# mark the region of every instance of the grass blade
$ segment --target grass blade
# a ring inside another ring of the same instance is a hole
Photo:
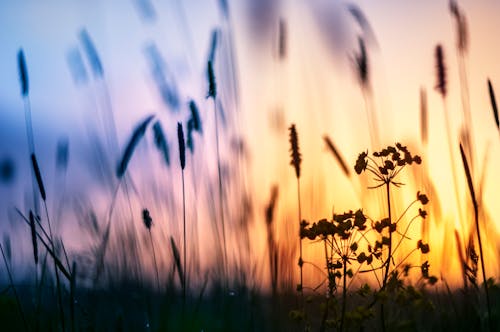
[[[165,136],[163,129],[159,121],[157,121],[153,126],[154,140],[156,148],[160,151],[167,166],[167,167],[170,166],[170,156],[168,143]]]
[[[500,124],[498,110],[495,95],[493,87],[491,82],[489,78],[488,80],[488,84],[489,94],[493,112],[494,118],[498,129],[500,129]]]
[[[469,190],[474,208],[476,209],[478,204],[476,198],[470,170],[465,153],[464,152],[462,145],[460,143],[460,151],[463,164],[466,177]]]
[[[36,157],[34,153],[32,153],[31,156],[32,165],[33,169],[38,186],[39,190],[41,196],[44,201],[46,200],[46,194],[41,174],[37,161]]]
[[[488,316],[488,320],[489,326],[491,331],[493,331],[493,326],[491,313],[490,300],[487,280],[485,270],[484,258],[480,231],[479,220],[479,216],[478,205],[475,194],[471,174],[465,154],[462,146],[460,143],[460,151],[463,163],[469,189],[474,209],[474,219],[476,227],[477,237],[478,235],[478,241],[480,252],[481,265],[484,285],[487,303]]]
[[[340,154],[331,140],[326,134],[323,138],[329,149],[332,153],[342,169],[344,173],[347,177],[350,177],[350,171],[348,165]]]
[[[175,241],[172,236],[170,238],[171,246],[175,264],[180,282],[183,288],[185,287],[184,282],[184,273],[181,262],[180,254],[176,244],[175,245]]]
[[[126,171],[128,165],[136,147],[144,135],[148,125],[154,117],[154,115],[149,115],[146,119],[141,122],[135,129],[126,147],[122,157],[118,165],[116,172],[116,177],[121,178]]]
[[[30,224],[31,234],[33,249],[34,260],[36,265],[38,264],[39,257],[38,256],[38,246],[36,236],[36,227],[34,217],[32,212],[31,210],[29,214],[29,218]]]

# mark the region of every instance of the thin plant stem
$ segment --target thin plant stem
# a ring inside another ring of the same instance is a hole
[[[25,120],[26,132],[28,144],[29,152],[30,156],[35,154],[34,138],[32,122],[31,111],[31,107],[30,102],[29,95],[23,97],[24,105]],[[38,215],[39,213],[39,208],[38,199],[35,180],[35,175],[33,170],[31,170],[32,180],[32,186],[33,202],[35,214]]]
[[[217,108],[216,99],[214,96],[213,101],[214,116],[215,126],[216,150],[217,162],[218,173],[219,195],[219,206],[222,231],[223,242],[224,264],[223,271],[224,269],[224,283],[227,289],[227,263],[228,265],[227,256],[227,250],[225,228],[224,214],[223,203],[223,191],[222,176],[220,159],[219,142],[218,118],[217,113]]]
[[[385,263],[386,264],[383,282],[383,288],[385,288],[387,284],[387,280],[389,272],[391,258],[392,252],[392,233],[390,229],[392,225],[391,211],[390,190],[390,182],[386,182],[386,195],[388,212],[389,224],[389,238],[388,255],[387,259]],[[386,326],[384,309],[384,305],[382,302],[381,307],[381,315],[382,331],[386,332]]]
[[[490,299],[487,281],[485,270],[485,267],[483,251],[481,237],[479,223],[479,211],[477,201],[473,198],[474,214],[474,218],[478,239],[480,254],[481,266],[482,270],[483,280],[485,291],[487,304],[488,318],[488,322],[490,331],[493,331],[493,324],[491,314],[491,310]]]
[[[384,280],[383,284],[386,285],[389,272],[390,263],[392,252],[392,233],[390,229],[392,225],[391,211],[390,192],[390,182],[386,182],[386,191],[387,205],[388,211],[389,225],[389,238],[388,255],[386,263],[386,267],[384,275]]]
[[[149,234],[152,251],[155,268],[156,274],[157,283],[158,291],[160,291],[160,285],[158,267],[156,257],[155,250],[153,242],[152,234],[150,229],[147,230],[149,230]]]
[[[346,283],[347,261],[347,259],[343,258],[343,284],[342,303],[342,307],[341,320],[340,331],[344,331],[344,326],[346,307],[346,295],[347,290]]]
[[[6,256],[5,255],[2,244],[0,242],[0,248],[4,262],[7,272],[9,279],[10,285],[14,293],[14,294],[23,323],[25,331],[29,331],[29,329],[25,315],[21,305],[20,299],[18,295],[17,291],[14,285],[13,280],[12,274],[9,267]]]
[[[301,214],[300,183],[300,179],[301,178],[297,177],[297,189],[298,207],[298,211],[299,231],[299,258],[300,278],[300,290],[302,298],[303,300],[303,256],[302,239],[300,235],[301,219]]]
[[[65,327],[64,310],[62,302],[61,287],[59,272],[56,261],[56,253],[54,239],[50,220],[48,212],[47,204],[45,200],[43,200],[44,204],[44,207],[48,225],[49,227],[49,235],[51,240],[52,250],[54,255],[53,259],[54,263],[55,277],[56,275],[57,296],[58,300],[60,319],[61,321],[62,331],[66,331]]]
[[[185,201],[185,188],[184,175],[184,171],[183,168],[181,172],[182,176],[182,184],[183,206],[183,260],[184,264],[183,283],[183,315],[185,314],[186,296],[186,276],[187,272],[186,251],[186,222]]]

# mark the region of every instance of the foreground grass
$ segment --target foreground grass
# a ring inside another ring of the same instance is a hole
[[[306,295],[305,320],[295,319],[294,310],[297,306],[299,298],[298,293],[283,293],[272,296],[243,287],[226,295],[218,286],[201,297],[190,295],[187,299],[187,309],[184,317],[182,311],[183,293],[172,288],[160,293],[156,291],[156,286],[144,287],[138,283],[130,282],[100,290],[79,289],[76,293],[76,306],[74,331],[288,331],[321,330],[320,325],[325,307],[323,295]],[[487,331],[486,308],[479,306],[479,293],[476,289],[448,291],[438,288],[420,289],[410,286],[399,285],[398,289],[388,292],[384,299],[387,331]],[[344,331],[376,331],[380,330],[378,306],[368,307],[376,294],[365,288],[346,294],[349,300]],[[38,315],[33,301],[34,297],[30,287],[17,286],[30,330],[49,331],[60,331],[59,314],[55,297],[46,296]],[[0,296],[0,327],[2,331],[23,331],[24,327],[13,297],[7,289]],[[489,287],[492,297],[492,318],[494,331],[500,329],[500,283]],[[330,303],[331,320],[323,330],[336,331],[334,319],[340,319],[341,297],[336,297]],[[55,292],[55,289],[45,289],[44,292]],[[68,313],[66,320],[69,326],[70,318]]]

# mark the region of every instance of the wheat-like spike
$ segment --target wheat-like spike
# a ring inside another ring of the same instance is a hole
[[[136,147],[144,135],[148,125],[154,117],[154,115],[149,115],[146,119],[141,122],[135,129],[127,145],[120,161],[117,167],[116,174],[117,178],[122,178],[126,171],[128,165]]]
[[[436,70],[436,80],[437,82],[435,87],[437,91],[441,94],[443,98],[447,95],[447,84],[446,69],[444,57],[444,51],[442,45],[437,45],[435,50]]]
[[[468,31],[467,26],[466,19],[459,7],[456,1],[450,0],[449,4],[449,8],[450,12],[454,18],[456,23],[457,33],[457,47],[459,51],[464,52],[468,51]]]
[[[202,134],[202,126],[198,108],[194,100],[190,100],[189,105],[190,112],[191,118],[193,125],[193,129],[198,132]]]
[[[366,48],[365,43],[362,37],[358,37],[359,49],[359,53],[355,57],[355,62],[359,80],[362,86],[366,87],[369,82],[369,65],[367,52]]]
[[[38,245],[36,235],[37,237],[35,219],[33,214],[30,210],[29,217],[29,218],[31,233],[32,242],[34,259],[36,266],[38,263],[38,258],[39,260],[38,253]]]
[[[95,78],[103,78],[104,72],[102,64],[96,48],[89,34],[86,29],[82,29],[79,34],[79,37],[85,51],[88,60],[91,66]]]
[[[41,196],[44,201],[46,200],[46,194],[41,174],[37,161],[36,157],[34,153],[32,153],[31,156],[32,165],[35,175],[36,180],[38,185],[39,191]]]
[[[488,84],[489,94],[493,112],[494,118],[498,129],[500,129],[500,125],[499,116],[494,90],[491,82],[489,78],[488,80]]]
[[[211,98],[215,99],[217,94],[217,89],[215,76],[212,61],[208,61],[207,69],[207,73],[208,85],[209,83],[207,98]]]
[[[351,15],[357,23],[363,32],[363,36],[366,40],[368,44],[378,46],[378,43],[376,39],[375,34],[371,25],[362,9],[354,3],[350,3],[346,5],[347,9]]]
[[[347,177],[350,177],[350,170],[345,161],[336,148],[334,144],[331,140],[327,135],[324,135],[323,138],[327,146],[332,153],[342,169],[344,173]]]
[[[179,157],[180,163],[182,170],[184,170],[186,162],[185,149],[185,142],[182,124],[178,121],[177,127],[177,131],[179,150]]]
[[[19,49],[17,57],[18,61],[18,66],[19,76],[21,88],[21,95],[24,97],[28,96],[29,92],[29,84],[28,73],[25,58],[23,49]]]
[[[168,143],[165,136],[163,129],[159,121],[155,122],[155,123],[152,128],[153,128],[154,140],[156,148],[160,151],[162,155],[166,165],[169,166],[170,164],[170,156]]]
[[[294,166],[297,178],[300,178],[300,171],[301,155],[299,150],[298,137],[296,129],[295,124],[292,124],[289,129],[289,139],[291,146],[290,150],[291,154],[291,165]]]

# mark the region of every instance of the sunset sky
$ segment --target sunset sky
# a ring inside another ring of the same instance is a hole
[[[72,160],[68,178],[69,187],[78,188],[75,192],[98,190],[82,163],[88,157],[88,128],[101,126],[95,107],[109,96],[118,130],[118,143],[123,147],[136,123],[152,112],[162,121],[172,146],[172,172],[178,171],[175,129],[177,121],[184,121],[188,115],[187,101],[192,98],[198,103],[205,123],[203,153],[195,162],[200,173],[215,174],[212,103],[207,98],[206,67],[212,29],[218,27],[221,33],[215,64],[226,125],[223,130],[222,157],[228,159],[229,168],[236,165],[230,158],[233,139],[243,139],[249,153],[242,164],[244,182],[252,196],[255,213],[254,238],[264,237],[263,211],[274,183],[281,189],[277,218],[284,223],[296,223],[296,179],[289,162],[288,126],[296,123],[303,157],[302,187],[303,217],[311,221],[364,205],[370,195],[363,196],[365,182],[354,175],[348,180],[324,145],[323,136],[328,133],[351,167],[360,152],[371,149],[363,97],[357,80],[354,59],[359,50],[358,36],[366,41],[374,109],[377,115],[382,146],[401,141],[428,161],[427,170],[437,190],[444,220],[434,221],[434,241],[443,246],[432,257],[439,263],[444,249],[456,250],[452,231],[460,226],[457,215],[441,97],[434,88],[436,83],[434,50],[439,43],[444,47],[449,82],[447,104],[453,136],[457,140],[462,119],[455,25],[446,0],[402,1],[396,0],[362,1],[228,0],[229,19],[225,18],[220,1],[157,1],[153,0],[105,1],[30,1],[0,2],[0,74],[0,159],[12,158],[18,168],[14,185],[0,184],[1,208],[6,211],[14,206],[23,206],[30,185],[23,107],[18,78],[17,55],[20,48],[24,49],[30,80],[30,98],[36,145],[48,182],[57,180],[52,166],[57,139],[69,136]],[[488,252],[493,258],[488,268],[498,275],[500,220],[498,197],[500,154],[499,134],[493,119],[486,81],[490,78],[500,99],[500,44],[498,39],[500,2],[492,0],[458,2],[467,20],[469,43],[466,65],[470,95],[476,166],[474,173],[477,186],[484,172],[483,203],[488,215]],[[175,82],[180,98],[179,110],[174,111],[163,102],[152,76],[150,56],[153,44],[164,59],[164,70]],[[79,36],[83,28],[87,31],[98,51],[104,70],[104,80],[93,75]],[[428,152],[424,152],[420,137],[420,88],[428,92],[429,140]],[[136,163],[135,184],[142,190],[161,169],[146,158]],[[87,77],[75,80],[68,62],[69,55],[76,50],[82,55]],[[454,148],[460,195],[465,207],[469,199],[457,144]],[[410,201],[421,187],[422,175],[411,179],[411,172],[406,172],[408,187],[402,190],[402,201]],[[348,10],[353,3],[360,8],[368,20],[372,34],[361,28]],[[286,59],[278,59],[279,20],[286,22]],[[231,81],[230,59],[235,64],[239,101],[229,87]],[[278,237],[285,241],[296,241],[295,232],[287,232],[286,226],[279,226]],[[373,204],[364,207],[369,213],[383,213]],[[256,247],[264,251],[265,241],[256,241]],[[202,189],[193,189],[188,190],[194,198]],[[170,183],[172,189],[178,185],[178,179]],[[143,205],[146,196],[137,199]]]

